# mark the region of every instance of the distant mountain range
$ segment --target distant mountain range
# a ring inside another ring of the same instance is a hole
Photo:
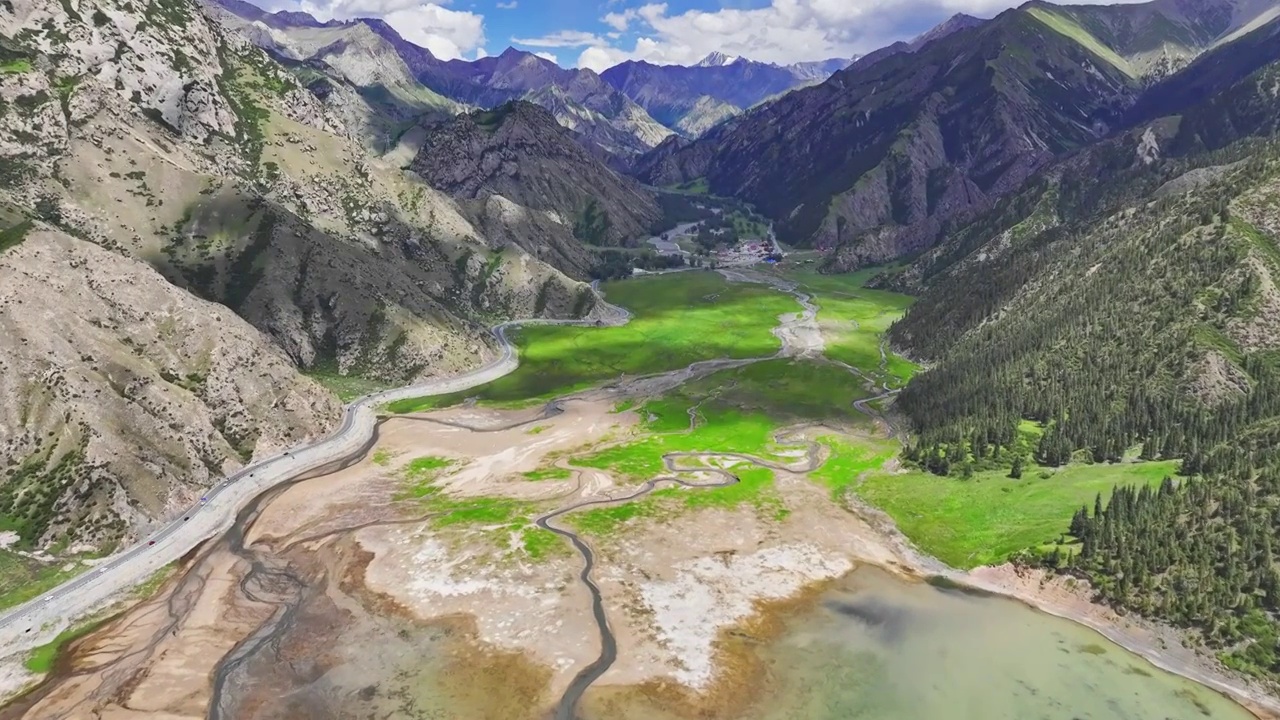
[[[320,22],[306,13],[290,12],[268,13],[242,0],[206,0],[225,12],[222,20],[245,33],[252,41],[285,63],[302,64],[334,81],[349,83],[370,103],[398,120],[407,121],[422,114],[453,114],[473,108],[492,108],[513,100],[525,99],[547,108],[561,124],[577,132],[584,141],[623,158],[653,148],[672,132],[652,119],[645,111],[590,70],[566,69],[532,54],[510,48],[500,55],[474,61],[440,60],[429,51],[404,39],[386,22],[376,19]],[[389,127],[369,128],[374,138],[388,143],[401,129],[392,122]]]
[[[1231,41],[1279,16],[1280,7],[1271,0],[1168,0],[1116,6],[1058,6],[1036,0],[986,21],[960,14],[910,42],[900,42],[863,57],[817,86],[800,89],[712,130],[695,141],[675,136],[634,163],[638,177],[657,186],[705,180],[712,192],[749,201],[774,220],[783,241],[834,250],[837,269],[878,262],[923,250],[937,241],[947,221],[986,209],[1051,161],[1110,134],[1143,107],[1163,108],[1156,86],[1205,51]],[[659,116],[663,113],[652,101],[637,100]]]
[[[602,79],[642,107],[657,121],[686,137],[697,137],[718,124],[764,101],[796,88],[820,82],[849,65],[854,59],[835,59],[784,66],[758,62],[713,52],[693,66],[657,65],[642,61],[628,61],[608,69],[601,75]]]
[[[423,115],[454,114],[475,108],[493,108],[513,100],[527,100],[548,109],[561,124],[577,132],[583,140],[623,159],[650,150],[675,131],[692,137],[777,94],[826,79],[851,61],[839,59],[779,66],[713,53],[693,67],[625,63],[600,75],[586,69],[566,69],[534,54],[509,48],[500,55],[472,61],[437,59],[430,51],[406,40],[386,22],[373,18],[321,21],[304,12],[268,12],[244,0],[205,0],[206,4],[223,12],[223,22],[238,30],[286,65],[303,66],[336,82],[350,84],[386,121],[367,126],[366,133],[376,144],[389,145],[407,123]]]

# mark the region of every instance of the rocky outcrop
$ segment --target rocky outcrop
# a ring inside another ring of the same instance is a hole
[[[150,523],[190,504],[204,487],[243,463],[327,432],[340,416],[340,405],[328,391],[298,374],[288,356],[226,307],[203,301],[174,287],[146,264],[56,231],[38,228],[0,258],[0,403],[0,454],[9,470],[0,491],[0,513],[17,521],[23,544],[39,546],[57,537],[93,544],[135,536]]]
[[[371,157],[362,144],[359,117],[371,107],[334,72],[297,63],[285,68],[235,31],[220,26],[189,0],[157,0],[141,6],[106,0],[33,0],[0,18],[0,229],[4,379],[0,381],[0,456],[11,461],[0,485],[0,516],[23,519],[23,543],[47,546],[68,538],[97,543],[135,535],[153,521],[165,519],[216,477],[249,458],[322,433],[340,414],[336,397],[303,377],[300,371],[349,374],[391,383],[454,372],[493,355],[488,325],[512,317],[572,315],[583,286],[539,259],[538,240],[515,246],[501,215],[479,230],[454,200],[399,168],[394,157]]]
[[[661,215],[652,196],[630,179],[618,175],[589,154],[544,109],[526,102],[512,102],[493,111],[481,111],[465,115],[433,131],[409,167],[433,186],[459,199],[485,201],[494,195],[547,215],[579,240],[592,245],[624,245],[642,236]]]

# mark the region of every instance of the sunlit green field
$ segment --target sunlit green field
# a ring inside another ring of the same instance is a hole
[[[817,318],[823,333],[826,356],[862,370],[873,376],[880,376],[880,341],[892,323],[903,315],[912,302],[912,297],[900,294],[863,287],[880,270],[871,269],[843,275],[824,275],[812,270],[784,267],[776,271],[780,276],[798,283],[802,290],[811,294],[819,308]],[[918,368],[915,364],[891,352],[886,351],[885,378],[890,387],[903,387]]]
[[[638,409],[647,433],[637,440],[569,459],[570,465],[607,470],[620,477],[643,481],[664,472],[663,455],[680,452],[737,453],[785,464],[802,460],[807,444],[780,442],[774,435],[785,426],[811,421],[850,426],[868,422],[851,404],[865,395],[859,380],[845,369],[830,364],[778,359],[722,371],[684,385],[664,397],[650,400]],[[726,487],[665,492],[621,506],[595,509],[570,515],[568,522],[583,533],[600,535],[611,533],[630,519],[654,515],[663,509],[751,506],[779,519],[788,513],[773,489],[773,472],[765,468],[743,464],[732,469],[740,483]],[[847,473],[850,480],[869,467],[877,468],[896,452],[896,442],[869,440],[866,447],[829,438],[824,440],[835,451],[825,467],[832,483]],[[678,460],[679,467],[691,467],[693,459]]]
[[[520,366],[515,372],[481,387],[449,395],[411,399],[390,404],[387,409],[400,414],[456,404],[469,397],[505,404],[534,402],[599,384],[623,375],[639,375],[681,368],[699,360],[769,356],[780,348],[779,340],[770,333],[780,314],[797,311],[795,299],[762,285],[726,282],[718,273],[696,271],[616,281],[602,286],[609,301],[635,313],[631,321],[622,327],[529,326],[512,334],[520,355]]]
[[[852,404],[868,395],[861,381],[844,367],[820,361],[771,359],[716,373],[687,383],[663,396],[620,403],[615,412],[634,410],[641,416],[642,434],[622,444],[582,453],[525,474],[526,481],[565,480],[571,467],[603,469],[621,479],[639,482],[665,473],[664,455],[683,452],[738,453],[785,464],[800,459],[805,446],[776,437],[781,428],[813,421],[834,428],[818,440],[828,448],[827,459],[809,478],[829,489],[837,502],[849,492],[890,514],[903,532],[924,551],[960,569],[1002,561],[1018,551],[1054,543],[1065,531],[1073,510],[1120,484],[1155,483],[1176,470],[1173,462],[1070,466],[1056,470],[1028,467],[1022,479],[1008,479],[1003,471],[979,472],[971,478],[940,477],[916,471],[891,474],[884,467],[900,450],[897,440],[835,430],[870,423]],[[725,357],[766,357],[780,347],[771,333],[778,315],[797,310],[792,297],[760,284],[728,283],[718,274],[691,272],[611,283],[605,287],[609,300],[630,309],[636,316],[624,327],[530,327],[517,336],[522,363],[519,371],[488,385],[458,395],[396,403],[392,410],[406,412],[459,402],[467,395],[502,404],[536,401],[617,378],[678,368],[700,360]],[[875,270],[835,277],[787,267],[774,270],[814,296],[828,356],[897,387],[906,384],[917,366],[890,353],[882,370],[879,349],[882,336],[911,303],[910,297],[863,287]],[[788,514],[768,469],[742,464],[732,469],[742,482],[729,488],[663,489],[632,502],[571,513],[563,521],[586,535],[608,536],[638,519],[698,508],[750,506],[780,520]],[[424,500],[443,512],[436,524],[485,523],[522,530],[531,559],[559,546],[529,525],[535,508],[513,500],[453,500],[428,494]],[[678,459],[681,466],[697,465],[698,458]]]
[[[1055,542],[1067,529],[1073,511],[1083,505],[1091,507],[1098,492],[1105,500],[1116,485],[1158,484],[1164,477],[1176,474],[1177,461],[1158,462],[1072,465],[1051,472],[1029,467],[1021,479],[1009,479],[1004,471],[979,472],[969,479],[942,477],[922,472],[898,474],[872,473],[853,488],[857,495],[887,512],[899,527],[920,549],[956,568],[967,568],[1001,562],[1016,551]]]

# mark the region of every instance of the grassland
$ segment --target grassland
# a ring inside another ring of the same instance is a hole
[[[1028,8],[1029,14],[1051,29],[1078,43],[1106,62],[1112,65],[1132,78],[1137,78],[1137,74],[1129,62],[1105,45],[1070,17],[1062,13],[1039,7]]]
[[[513,335],[522,360],[518,370],[485,386],[449,395],[409,399],[389,404],[388,411],[406,413],[453,405],[469,397],[504,405],[527,405],[626,375],[636,375],[673,370],[704,359],[769,356],[781,347],[771,332],[780,314],[796,311],[795,299],[760,285],[727,282],[718,273],[688,272],[619,281],[603,286],[610,301],[635,313],[628,325],[616,327],[534,326],[521,329]]]
[[[662,398],[646,402],[639,412],[649,434],[638,440],[572,459],[572,465],[603,469],[634,479],[647,479],[664,471],[663,455],[680,452],[717,452],[746,454],[783,463],[793,459],[779,453],[804,449],[803,445],[778,445],[773,436],[785,424],[806,421],[863,422],[863,417],[851,408],[854,401],[866,396],[859,384],[847,371],[832,365],[777,359],[719,372],[685,385]],[[690,409],[695,418],[690,430]]]
[[[684,183],[669,185],[668,189],[678,192],[695,195],[709,195],[709,183],[705,177],[699,177]]]
[[[782,427],[796,423],[822,422],[848,426],[867,422],[864,417],[851,408],[854,401],[865,397],[859,382],[844,369],[829,364],[777,359],[723,371],[687,384],[665,396],[645,403],[639,410],[647,434],[637,440],[570,459],[570,465],[603,469],[633,480],[646,480],[663,473],[665,454],[685,452],[738,453],[785,464],[797,460],[808,445],[780,443],[774,437]],[[730,508],[747,505],[778,520],[789,513],[773,487],[773,471],[758,466],[738,465],[731,470],[740,482],[724,487],[659,491],[632,503],[571,514],[566,521],[585,535],[609,535],[634,518],[708,507]],[[848,471],[863,454],[851,443],[835,469]],[[869,441],[881,463],[896,451],[896,445],[889,441]],[[695,418],[690,429],[690,410]]]
[[[568,479],[571,475],[571,471],[567,469],[552,467],[523,472],[523,477],[528,480],[535,481]]]
[[[24,58],[18,58],[0,61],[0,75],[15,74],[19,74],[29,72],[32,68],[31,60]]]
[[[34,673],[45,673],[51,670],[60,652],[65,645],[93,631],[105,623],[107,619],[99,619],[86,622],[63,631],[50,642],[31,650],[25,662],[25,668]]]
[[[830,489],[833,498],[838,499],[846,490],[868,474],[880,470],[899,450],[900,446],[895,440],[863,438],[854,439],[832,435],[818,439],[830,450],[827,461],[818,469],[810,473],[810,477]]]
[[[920,472],[901,474],[872,473],[853,488],[857,495],[888,513],[903,532],[925,552],[959,569],[1001,562],[1014,552],[1054,542],[1064,531],[1073,509],[1092,503],[1099,492],[1106,498],[1116,485],[1158,484],[1165,476],[1175,474],[1177,462],[1171,461],[1110,464],[1079,464],[1052,471],[1029,467],[1021,479],[1009,479],[1004,471],[981,472],[966,480]]]
[[[798,284],[802,290],[811,294],[819,307],[818,318],[824,338],[826,356],[862,370],[872,376],[881,377],[891,387],[902,387],[919,368],[914,363],[886,350],[885,373],[880,371],[880,341],[892,323],[903,315],[913,299],[901,294],[866,288],[865,284],[878,273],[880,269],[870,269],[844,275],[823,275],[811,270],[784,268],[777,271],[779,275]]]

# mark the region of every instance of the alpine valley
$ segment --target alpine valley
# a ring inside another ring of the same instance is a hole
[[[922,34],[859,55],[778,65],[715,52],[689,67],[628,60],[597,74],[512,48],[478,60],[442,59],[378,17],[326,20],[235,0],[6,0],[0,3],[0,689],[0,718],[572,718],[1003,717],[1280,717],[1280,5],[1273,0],[1168,0],[1110,5],[1029,2],[986,19],[960,13]]]

